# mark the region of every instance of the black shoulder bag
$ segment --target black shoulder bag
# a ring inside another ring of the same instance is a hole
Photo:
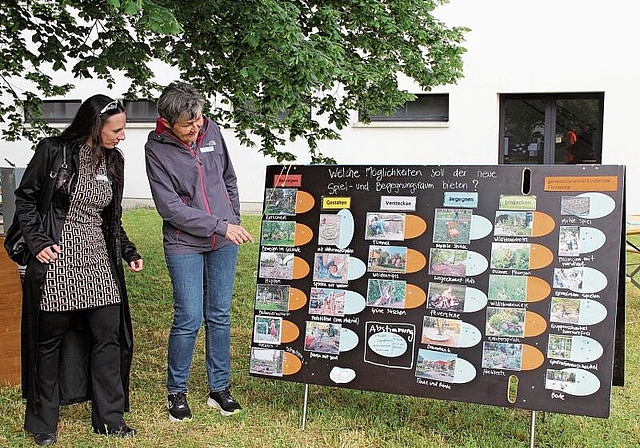
[[[43,219],[48,211],[53,195],[54,190],[64,189],[69,190],[74,174],[69,171],[66,159],[66,146],[62,143],[63,157],[62,163],[57,170],[51,169],[40,198],[38,202],[37,211]],[[5,233],[4,247],[8,254],[10,259],[21,266],[26,266],[30,260],[32,254],[27,245],[22,232],[18,219],[17,213],[15,212],[12,223]]]

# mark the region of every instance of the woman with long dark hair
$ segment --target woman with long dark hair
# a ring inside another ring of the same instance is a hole
[[[122,104],[104,95],[94,95],[82,103],[70,126],[58,137],[45,138],[40,142],[16,192],[16,213],[26,242],[33,256],[26,267],[23,292],[22,347],[23,396],[27,401],[24,427],[38,445],[51,445],[56,442],[60,405],[92,400],[92,426],[95,433],[127,437],[136,433],[124,422],[123,415],[128,409],[128,388],[132,349],[132,330],[122,263],[123,258],[134,273],[142,270],[143,262],[134,245],[127,237],[121,223],[124,170],[124,158],[116,146],[125,138],[126,114]],[[45,214],[42,210],[42,197],[51,198]]]

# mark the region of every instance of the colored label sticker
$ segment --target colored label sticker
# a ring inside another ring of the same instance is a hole
[[[283,371],[283,375],[292,375],[296,373],[301,370],[302,364],[301,360],[293,354],[288,352],[284,352]]]
[[[584,325],[593,325],[598,323],[605,319],[607,315],[607,310],[605,306],[598,302],[594,300],[586,299],[582,299],[580,303],[580,308],[578,320],[577,324]]]
[[[549,234],[555,227],[555,222],[553,218],[549,215],[542,212],[536,211],[533,215],[533,221],[532,236],[537,237],[543,236]]]
[[[476,370],[474,366],[470,362],[465,359],[461,358],[457,358],[455,362],[454,375],[453,383],[461,384],[471,382],[476,376]]]
[[[465,292],[465,296],[463,312],[473,312],[478,311],[482,309],[486,306],[488,300],[486,295],[481,290],[474,288],[470,287],[466,287]]]
[[[293,310],[298,310],[302,308],[306,305],[307,301],[307,296],[302,290],[292,287],[289,288],[289,293],[288,310],[292,311]]]
[[[300,279],[306,277],[310,271],[310,267],[308,263],[303,259],[294,255],[293,262],[293,266],[292,279]]]
[[[544,246],[537,244],[530,244],[530,269],[540,269],[545,267],[549,265],[553,262],[554,256],[550,249]]]
[[[363,261],[358,258],[354,257],[349,257],[348,274],[348,280],[354,280],[361,277],[366,273],[367,267]]]
[[[357,314],[364,310],[366,306],[366,301],[364,297],[360,294],[354,291],[346,291],[343,312],[346,315],[350,315]]]
[[[457,346],[462,348],[466,348],[471,347],[477,345],[481,341],[482,337],[480,330],[473,325],[462,321],[460,331],[460,335]]]
[[[351,201],[351,197],[326,197],[322,196],[322,209],[327,210],[346,209],[350,208]]]
[[[421,253],[416,250],[408,248],[406,258],[407,258],[406,267],[406,273],[414,273],[419,271],[425,267],[427,262],[426,257]]]
[[[405,215],[405,221],[404,238],[409,239],[414,238],[420,236],[425,232],[427,228],[427,224],[425,220],[418,216],[414,215]]]
[[[507,195],[501,195],[499,203],[499,209],[504,210],[536,210],[536,203],[537,199],[536,196]]]
[[[341,209],[337,214],[340,218],[340,233],[338,241],[337,247],[342,249],[346,248],[350,245],[353,238],[354,233],[355,229],[354,222],[354,218],[350,210],[346,209]]]
[[[549,177],[545,177],[544,184],[544,191],[618,191],[618,176],[551,176]]]
[[[310,210],[314,207],[315,203],[314,197],[310,194],[304,191],[298,190],[296,196],[296,202],[295,209],[296,213],[304,213]]]
[[[411,284],[406,284],[405,293],[405,308],[409,309],[416,308],[423,305],[426,301],[426,295],[425,291],[421,288],[415,285]]]
[[[313,237],[313,231],[309,227],[305,225],[300,223],[296,223],[295,227],[294,246],[301,246],[306,244],[310,242]]]
[[[471,251],[467,251],[467,258],[465,274],[467,276],[474,276],[483,273],[488,267],[488,260],[481,254]]]
[[[579,234],[579,253],[583,254],[592,252],[598,249],[604,245],[606,241],[606,235],[600,230],[595,228],[589,227],[580,227]]]
[[[493,229],[493,223],[483,216],[477,215],[473,215],[471,219],[470,240],[477,240],[485,237],[491,233]]]
[[[380,203],[380,211],[415,211],[416,207],[416,197],[408,196],[381,196]]]
[[[544,280],[540,278],[533,276],[526,276],[526,302],[535,302],[540,301],[544,299],[550,294],[551,290],[551,286]]]
[[[297,187],[301,186],[302,182],[302,175],[298,174],[293,175],[287,174],[279,174],[274,176],[273,183],[273,187]]]
[[[537,336],[543,333],[547,328],[547,323],[543,317],[536,313],[529,311],[525,311],[525,328],[524,337],[532,337]]]
[[[282,321],[281,343],[287,343],[292,342],[300,336],[300,332],[297,326],[292,322],[285,320]]]
[[[527,344],[522,344],[522,357],[521,370],[525,371],[532,370],[539,368],[543,364],[545,359],[543,353],[537,348]]]
[[[340,352],[344,352],[352,350],[357,346],[359,342],[359,338],[357,334],[353,330],[346,328],[342,327],[340,331],[340,335],[339,350]]]
[[[478,193],[474,192],[444,192],[444,198],[443,205],[446,207],[452,207],[475,208],[478,206]]]

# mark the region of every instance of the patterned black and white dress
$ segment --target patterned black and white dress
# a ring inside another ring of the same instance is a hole
[[[95,175],[90,158],[90,148],[84,145],[80,147],[78,177],[75,189],[70,198],[70,207],[64,223],[59,244],[61,251],[57,260],[50,265],[47,271],[40,307],[43,311],[57,312],[87,309],[120,303],[119,292],[110,267],[106,245],[101,228],[102,220],[100,213],[112,200],[112,187],[106,175],[106,168],[104,159]]]

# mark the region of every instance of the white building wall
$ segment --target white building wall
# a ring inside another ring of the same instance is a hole
[[[640,214],[640,196],[632,194],[640,188],[638,153],[640,143],[630,137],[636,129],[636,105],[640,105],[640,60],[637,56],[640,31],[635,22],[640,8],[633,2],[614,0],[604,3],[594,0],[539,0],[532,2],[505,0],[453,0],[437,9],[435,15],[451,26],[465,26],[472,29],[465,38],[464,77],[457,85],[436,87],[433,92],[450,93],[450,120],[447,126],[384,125],[360,126],[354,113],[352,125],[342,132],[342,140],[319,143],[324,154],[332,156],[341,164],[498,164],[499,94],[511,93],[604,92],[603,164],[627,164],[628,211]],[[234,137],[232,130],[224,130],[238,176],[241,201],[258,205],[263,199],[265,166],[276,162],[264,157],[254,149],[242,147]],[[143,148],[150,125],[130,124],[127,129],[127,140],[120,145],[127,159],[125,197],[132,199],[150,199],[150,193],[145,174]],[[8,166],[4,157],[23,167],[30,159],[29,143],[2,143],[0,147],[0,166]],[[118,88],[110,91],[98,81],[82,82],[67,98],[84,99],[98,91],[119,98],[128,86],[124,81],[117,84]],[[300,156],[299,163],[309,163],[304,141],[288,145],[286,149]],[[175,78],[175,72],[163,68],[158,70],[160,83],[166,84]]]

